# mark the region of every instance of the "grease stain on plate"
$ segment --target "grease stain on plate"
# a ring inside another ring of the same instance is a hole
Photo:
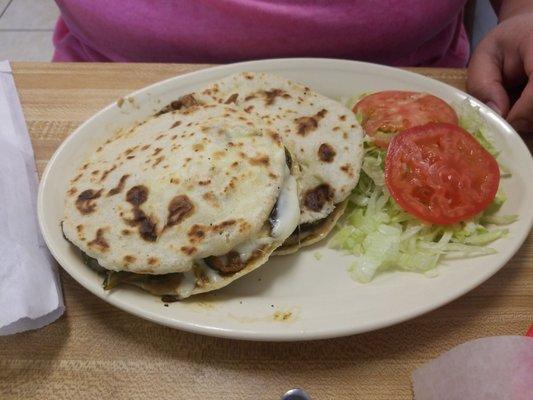
[[[265,322],[286,323],[291,323],[298,319],[298,316],[300,312],[300,307],[294,307],[289,309],[283,309],[261,316],[240,316],[230,313],[229,312],[228,317],[239,322],[244,324],[249,323]]]
[[[133,108],[137,110],[140,110],[140,104],[134,97],[128,96],[125,97],[121,97],[115,101],[118,108],[122,109],[120,110],[122,111],[126,104]]]
[[[289,311],[284,312],[280,311],[276,311],[273,315],[273,320],[283,322],[290,321],[293,316],[293,313]]]

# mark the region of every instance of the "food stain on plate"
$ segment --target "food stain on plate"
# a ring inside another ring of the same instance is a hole
[[[132,108],[139,110],[140,106],[136,99],[133,97],[128,96],[124,97],[120,97],[116,102],[116,104],[121,110],[124,106],[129,104]]]
[[[293,317],[293,313],[290,311],[284,311],[286,312],[280,311],[276,311],[273,315],[273,319],[274,321],[285,322],[290,321]]]
[[[221,299],[223,302],[223,299],[217,298],[212,298],[215,296],[209,295],[205,295],[199,294],[201,295],[197,295],[196,300],[192,301],[188,299],[181,300],[179,303],[187,306],[191,310],[201,312],[209,311],[218,309],[221,304]]]
[[[230,313],[229,312],[228,317],[241,323],[273,322],[280,323],[291,323],[297,320],[299,316],[300,312],[300,307],[296,306],[296,307],[278,309],[272,313],[260,316],[240,316]]]

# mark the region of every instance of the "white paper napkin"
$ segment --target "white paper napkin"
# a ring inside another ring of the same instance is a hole
[[[38,181],[31,142],[28,134],[9,63],[5,61],[0,61],[0,286],[0,335],[7,335],[27,330],[39,328],[52,322],[62,315],[64,308],[59,281],[55,264],[44,243],[39,231],[36,212],[36,201]]]
[[[533,400],[533,337],[502,336],[484,338],[470,341],[460,345],[445,353],[414,371],[413,376],[413,382],[414,400],[420,400],[529,400]]]

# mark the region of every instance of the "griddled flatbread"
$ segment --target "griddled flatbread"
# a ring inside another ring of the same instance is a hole
[[[250,115],[256,115],[279,132],[286,147],[293,153],[301,171],[299,179],[300,224],[305,227],[313,223],[313,228],[321,233],[320,237],[325,236],[334,225],[336,213],[328,220],[335,208],[345,200],[357,184],[362,160],[362,146],[363,132],[353,113],[341,104],[318,93],[307,87],[273,74],[245,72],[233,75],[202,88],[193,94],[195,99],[206,104],[224,103],[237,105]],[[298,242],[300,246],[289,246],[294,250],[303,245],[311,244],[314,240],[307,240],[303,237],[292,238]]]
[[[287,155],[279,135],[258,118],[232,105],[200,105],[190,97],[186,96],[161,112],[141,123],[117,133],[99,147],[93,155],[80,166],[67,192],[63,230],[67,239],[105,270],[118,272],[108,275],[107,286],[122,282],[136,284],[156,294],[171,294],[182,298],[192,294],[219,288],[263,264],[272,252],[287,238],[297,225],[299,213],[296,182],[287,165]],[[282,210],[276,205],[285,204]]]

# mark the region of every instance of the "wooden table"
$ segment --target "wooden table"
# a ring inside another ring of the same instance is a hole
[[[61,270],[67,312],[58,321],[40,330],[0,338],[0,398],[85,399],[278,399],[285,390],[297,386],[305,388],[315,400],[336,399],[412,399],[410,375],[415,368],[456,345],[475,338],[496,335],[523,335],[533,318],[533,235],[504,269],[475,290],[446,306],[409,322],[374,332],[340,339],[297,343],[258,343],[219,339],[191,334],[156,325],[112,307],[87,291]],[[40,173],[60,142],[83,121],[102,107],[135,89],[169,77],[205,67],[201,65],[66,64],[13,63],[14,73]],[[416,70],[464,90],[465,72],[461,70],[420,69]]]

